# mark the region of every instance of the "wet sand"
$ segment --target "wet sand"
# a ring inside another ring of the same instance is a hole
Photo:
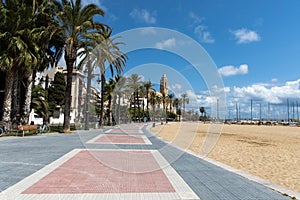
[[[175,122],[150,128],[155,133],[160,137],[165,140],[184,149],[188,149],[198,154],[206,154],[208,157],[233,167],[244,171],[295,191],[300,192],[300,127],[276,126],[239,125],[220,125],[206,124],[194,122]],[[221,135],[217,134],[221,130]]]

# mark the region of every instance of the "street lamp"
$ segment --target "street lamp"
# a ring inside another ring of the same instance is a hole
[[[88,107],[90,100],[91,83],[92,78],[93,78],[97,75],[98,75],[98,79],[96,81],[99,85],[101,81],[99,77],[101,75],[97,74],[92,74],[91,70],[92,69],[88,68],[87,85],[86,97],[85,108],[85,130],[89,130],[89,105]]]

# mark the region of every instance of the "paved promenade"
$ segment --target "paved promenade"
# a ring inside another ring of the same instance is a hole
[[[80,131],[74,134],[51,134],[23,137],[0,138],[0,200],[115,200],[119,199],[126,200],[146,199],[157,200],[179,199],[194,200],[199,199],[203,200],[224,199],[232,200],[239,199],[258,199],[283,200],[291,198],[276,191],[239,175],[214,164],[162,141],[153,135],[144,124],[128,124],[100,130]]]

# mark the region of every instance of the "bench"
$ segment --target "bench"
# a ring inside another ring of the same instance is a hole
[[[17,136],[19,131],[22,131],[22,135],[24,138],[24,133],[25,131],[38,130],[38,126],[36,125],[18,125],[17,128],[18,132],[17,130],[16,136]]]

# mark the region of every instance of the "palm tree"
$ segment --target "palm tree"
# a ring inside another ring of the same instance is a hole
[[[127,56],[120,50],[119,46],[125,43],[115,41],[121,37],[111,38],[112,34],[112,30],[109,27],[105,26],[100,33],[94,34],[95,35],[90,35],[90,39],[94,39],[97,45],[92,52],[93,63],[91,64],[95,67],[99,67],[100,71],[101,79],[101,95],[100,116],[99,123],[100,127],[102,126],[104,114],[104,100],[102,97],[104,96],[105,88],[104,88],[106,81],[106,77],[105,73],[107,68],[109,68],[112,76],[114,76],[115,70],[118,75],[121,74],[126,65]],[[105,66],[106,63],[108,63],[108,67]]]
[[[28,113],[29,113],[31,101],[31,95],[32,91],[35,87],[34,82],[36,76],[36,72],[42,72],[51,65],[53,67],[59,60],[61,52],[62,52],[63,42],[59,36],[60,35],[55,34],[58,24],[54,19],[56,15],[54,3],[52,1],[46,0],[39,1],[33,0],[32,5],[32,26],[37,28],[35,34],[36,35],[35,39],[28,42],[29,44],[33,43],[40,48],[35,50],[35,55],[37,59],[37,64],[34,66],[26,67],[27,71],[23,73],[24,92],[25,100],[22,110],[23,114]],[[46,77],[45,87],[46,91],[46,96],[47,98],[48,81]],[[28,114],[23,117],[28,118]]]
[[[149,98],[150,100],[149,95],[152,90],[153,90],[153,86],[150,80],[148,82],[147,80],[144,84],[144,85],[146,92],[146,102],[147,100],[146,108],[148,114],[149,112]]]
[[[173,106],[176,108],[176,113],[179,117],[179,121],[180,121],[181,111],[181,100],[179,98],[175,98],[173,102]]]
[[[0,3],[1,20],[0,25],[0,69],[6,73],[6,83],[3,108],[5,109],[3,119],[9,122],[11,115],[13,84],[17,85],[23,78],[24,74],[27,75],[27,78],[31,76],[32,70],[36,68],[42,56],[41,52],[45,52],[45,46],[51,37],[47,34],[52,31],[48,30],[49,21],[45,20],[43,25],[39,19],[44,14],[41,10],[43,6],[50,6],[49,2],[43,1],[40,4],[32,6],[28,1],[12,0]],[[25,101],[28,109],[30,100],[30,93],[27,95],[29,100]],[[25,89],[30,88],[25,86]],[[22,75],[19,78],[18,75]],[[24,73],[17,73],[22,72]]]
[[[169,111],[172,112],[173,104],[175,95],[172,93],[170,94],[168,94],[168,99],[169,103],[168,101],[169,105]]]
[[[185,105],[188,104],[189,104],[189,99],[187,95],[187,93],[186,95],[185,93],[181,95],[181,99],[183,106],[183,110],[184,112],[183,113],[187,112],[185,110]]]
[[[143,82],[142,82],[139,88],[139,99],[142,99],[142,105],[138,104],[139,116],[139,121],[145,117],[145,100],[147,93],[147,92],[144,86]],[[140,109],[140,106],[142,106],[142,109]],[[141,111],[143,112],[140,112]]]
[[[0,9],[1,17],[0,28],[1,26],[0,33],[0,68],[5,74],[6,79],[5,80],[4,104],[3,107],[4,108],[3,115],[3,120],[10,121],[11,116],[12,98],[13,84],[17,74],[18,68],[24,60],[17,55],[19,54],[29,54],[27,63],[33,59],[30,55],[23,37],[24,36],[23,32],[25,27],[22,26],[22,19],[25,20],[25,15],[23,19],[19,13],[21,9],[20,7],[21,3],[17,1],[2,2],[2,3]]]
[[[202,118],[205,111],[205,108],[204,107],[200,107],[200,109],[199,109],[201,113],[202,116]]]
[[[138,110],[139,108],[139,90],[141,83],[141,77],[137,74],[132,74],[128,79],[128,81],[127,86],[130,92],[130,94],[133,94],[133,98],[130,98],[133,100],[134,110],[134,121],[136,121],[136,105],[138,105]],[[139,113],[139,110],[138,111]]]
[[[105,84],[105,94],[104,98],[107,102],[108,100],[107,109],[107,118],[108,124],[106,125],[111,126],[113,124],[112,121],[113,120],[112,113],[112,104],[114,97],[114,91],[116,84],[116,82],[111,78],[107,84]]]
[[[203,115],[206,113],[206,112],[204,107],[200,107],[200,109],[199,109],[201,113],[201,117],[203,121],[204,119],[204,123],[206,120],[206,116]]]
[[[168,106],[169,99],[168,98],[168,94],[163,93],[162,96],[163,110],[166,111]]]
[[[77,57],[83,54],[87,54],[87,51],[79,52],[80,49],[86,49],[91,46],[93,41],[90,40],[90,36],[102,30],[103,26],[102,24],[94,21],[94,18],[99,15],[99,16],[103,16],[104,12],[97,6],[93,4],[89,4],[85,6],[81,6],[81,0],[73,0],[69,1],[65,0],[61,0],[58,4],[59,11],[56,18],[59,24],[59,33],[63,39],[64,43],[64,57],[67,67],[67,82],[65,103],[64,114],[64,132],[70,132],[70,113],[71,103],[72,79],[73,68]]]
[[[115,95],[116,95],[114,106],[115,106],[114,110],[114,114],[116,117],[116,123],[118,124],[120,123],[121,109],[121,99],[125,92],[126,78],[118,75],[115,78],[116,85],[114,91]],[[116,102],[117,99],[118,102]]]
[[[152,107],[152,116],[154,122],[155,120],[155,111],[156,113],[155,108],[157,103],[161,101],[160,100],[158,96],[157,97],[156,92],[154,89],[150,92],[150,96],[149,100],[150,104]]]

